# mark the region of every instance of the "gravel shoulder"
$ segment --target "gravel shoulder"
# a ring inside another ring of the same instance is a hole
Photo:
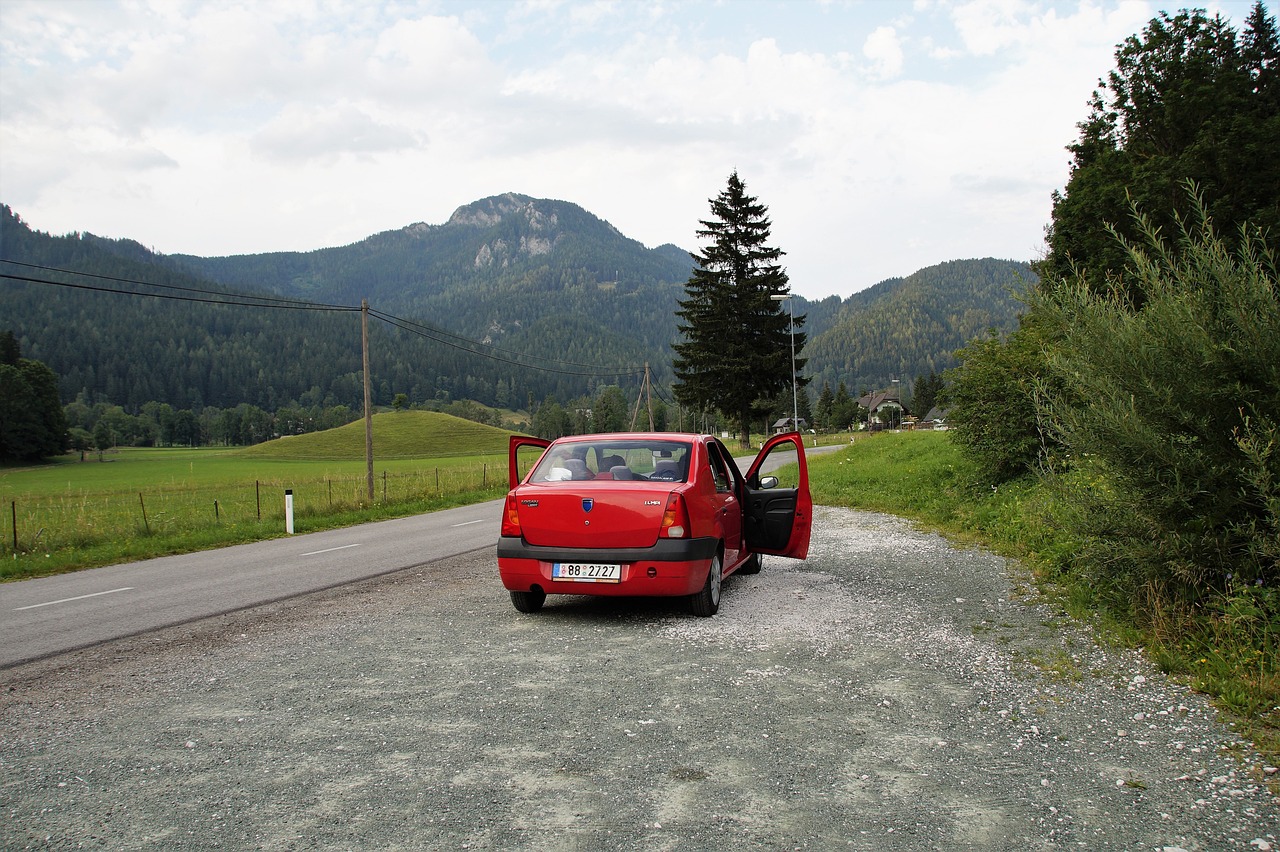
[[[5,848],[214,849],[989,849],[1280,850],[1280,806],[1262,784],[1268,768],[1201,697],[1169,682],[1136,652],[1098,646],[1086,630],[1053,612],[1018,580],[1018,566],[981,550],[961,549],[892,517],[819,507],[808,561],[766,559],[762,574],[729,579],[717,617],[694,619],[679,601],[551,598],[541,614],[517,614],[498,582],[491,548],[354,585],[147,634],[0,671],[0,842]]]

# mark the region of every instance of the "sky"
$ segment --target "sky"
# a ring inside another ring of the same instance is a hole
[[[1163,10],[1195,5],[1220,12],[1240,31],[1253,1],[1169,4],[1124,0],[862,0],[858,2],[535,0],[516,2],[273,0],[246,2],[0,0],[0,199],[36,230],[134,239],[158,252],[215,256],[340,246],[414,223],[443,224],[459,206],[506,191],[576,203],[646,246],[700,247],[697,229],[734,170],[765,206],[794,292],[811,299],[851,293],[945,260],[987,257],[1028,261],[1042,256],[1052,194],[1068,180],[1069,151],[1099,79],[1113,69],[1116,46]]]

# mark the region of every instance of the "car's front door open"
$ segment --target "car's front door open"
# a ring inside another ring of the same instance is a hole
[[[547,440],[533,437],[516,435],[511,437],[509,443],[509,488],[515,488],[523,478],[519,463],[519,450],[523,447],[534,447],[540,451],[545,449],[552,443]]]
[[[773,436],[767,441],[747,472],[744,502],[744,531],[747,547],[755,552],[799,559],[806,558],[810,540],[812,521],[812,505],[802,436],[796,432]],[[786,486],[762,487],[762,470],[770,456],[776,452],[785,453],[783,465],[794,464],[799,468]]]

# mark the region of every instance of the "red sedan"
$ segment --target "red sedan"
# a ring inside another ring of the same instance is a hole
[[[533,613],[541,608],[548,594],[637,596],[687,596],[694,614],[709,617],[718,611],[722,579],[736,572],[758,573],[761,553],[805,559],[810,541],[812,509],[802,437],[796,432],[772,437],[743,476],[725,446],[713,436],[671,433],[618,433],[565,437],[552,442],[532,437],[512,437],[510,444],[511,489],[507,496],[497,553],[500,576],[517,610]],[[777,450],[792,451],[799,470],[793,487],[780,487],[777,477],[759,475],[766,458]],[[536,465],[520,481],[517,453],[524,445],[544,449]]]

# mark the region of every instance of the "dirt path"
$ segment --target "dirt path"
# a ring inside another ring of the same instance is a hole
[[[511,609],[488,550],[386,578],[122,641],[1,672],[0,834],[5,848],[456,849],[1155,849],[1280,849],[1280,809],[1260,782],[1266,770],[1200,698],[1170,684],[1136,654],[1100,649],[1081,632],[1015,591],[1003,559],[953,547],[892,517],[819,509],[812,556],[805,564],[767,558],[762,574],[729,580],[718,617],[696,620],[677,602],[552,598],[542,613],[526,617]]]

